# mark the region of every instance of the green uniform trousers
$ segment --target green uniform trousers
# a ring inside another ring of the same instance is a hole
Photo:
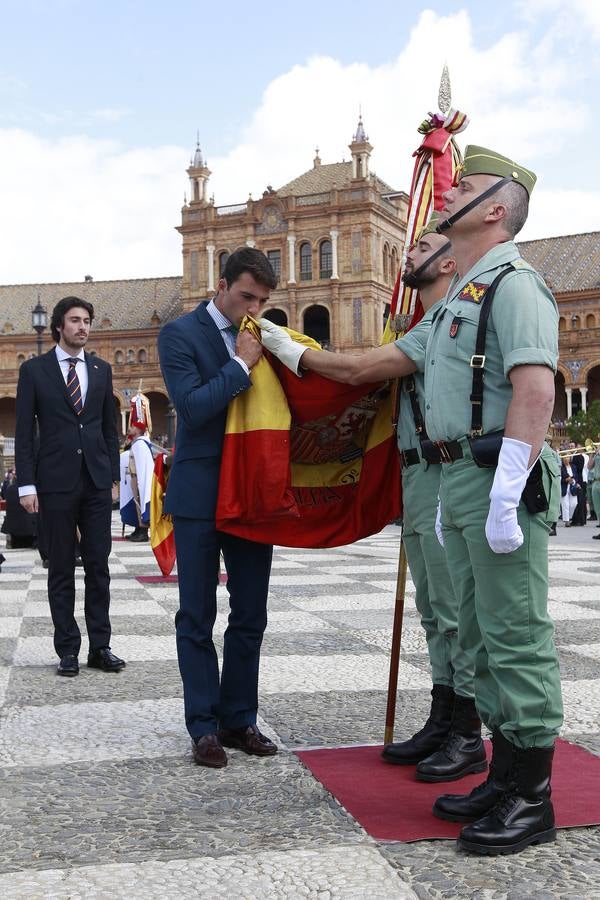
[[[485,537],[485,525],[490,506],[489,495],[496,468],[481,469],[473,461],[465,438],[461,443],[465,458],[443,465],[440,486],[443,531],[449,570],[459,602],[458,628],[460,645],[475,652],[475,700],[480,717],[490,729],[498,728],[510,742],[523,749],[552,746],[563,720],[563,713],[558,658],[553,636],[554,627],[547,610],[548,578],[548,542],[549,524],[557,519],[560,496],[560,482],[556,460],[548,448],[543,449],[541,461],[546,495],[549,499],[549,511],[532,515],[520,504],[518,510],[518,520],[524,536],[523,546],[509,554],[495,554],[490,548]]]
[[[595,480],[590,485],[591,489],[590,493],[594,511],[600,522],[600,480]]]
[[[433,683],[451,686],[461,696],[473,697],[474,656],[459,645],[457,620],[458,606],[450,579],[444,550],[440,545],[435,532],[435,526],[440,476],[440,465],[428,466],[424,462],[402,469],[404,518],[403,538],[409,567],[416,592],[416,605],[425,632]]]

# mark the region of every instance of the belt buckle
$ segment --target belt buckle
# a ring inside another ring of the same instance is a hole
[[[441,462],[446,463],[453,462],[451,457],[444,441],[436,441],[435,444],[438,448],[440,452]]]
[[[480,368],[480,369],[484,368],[486,358],[485,354],[472,354],[470,362],[470,367],[473,368]]]

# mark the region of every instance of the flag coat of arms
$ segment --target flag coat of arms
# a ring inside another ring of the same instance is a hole
[[[297,547],[330,547],[348,544],[379,531],[400,514],[400,468],[392,417],[391,394],[388,384],[352,386],[337,383],[310,372],[300,379],[267,353],[252,369],[252,388],[233,399],[229,405],[222,458],[217,509],[217,529],[255,541]],[[287,329],[293,338],[313,349],[321,349],[312,339]]]

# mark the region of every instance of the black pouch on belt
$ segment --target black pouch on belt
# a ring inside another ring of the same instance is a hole
[[[504,434],[503,431],[492,432],[476,437],[468,437],[470,447],[473,459],[478,467],[485,468],[493,467],[497,465],[500,451]]]
[[[530,472],[521,497],[523,503],[530,514],[534,514],[547,511],[549,507],[548,499],[545,492],[542,475],[542,466],[539,458]]]

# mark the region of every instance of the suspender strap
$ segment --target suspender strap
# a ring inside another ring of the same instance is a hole
[[[427,435],[424,420],[419,405],[416,393],[416,387],[415,380],[413,375],[409,375],[404,378],[407,393],[408,393],[415,425],[415,432],[421,440],[427,439]]]
[[[495,193],[506,184],[514,180],[510,177],[504,177],[481,194],[476,197],[460,210],[443,221],[438,224],[436,231],[441,234],[452,227],[453,224],[482,202]]]
[[[482,410],[484,379],[486,333],[488,320],[495,293],[500,282],[509,272],[516,271],[511,264],[498,274],[488,288],[483,299],[480,314],[476,339],[475,353],[471,358],[470,365],[473,371],[472,390],[470,397],[472,412],[470,437],[474,437],[482,435]]]

